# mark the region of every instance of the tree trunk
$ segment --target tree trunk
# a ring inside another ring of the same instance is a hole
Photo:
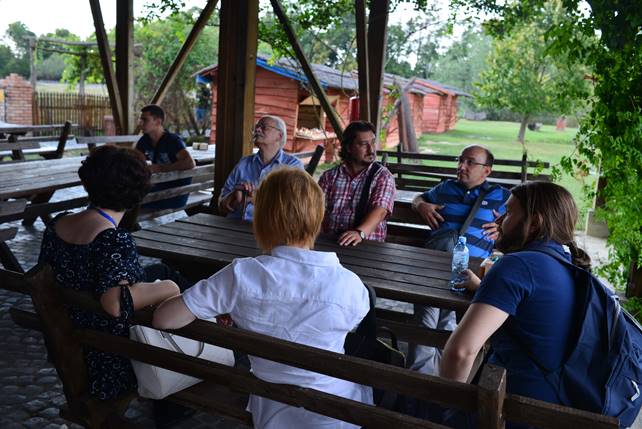
[[[521,122],[519,132],[517,138],[518,142],[522,145],[523,151],[523,153],[526,153],[525,139],[525,135],[526,129],[529,119],[529,115],[524,115]]]

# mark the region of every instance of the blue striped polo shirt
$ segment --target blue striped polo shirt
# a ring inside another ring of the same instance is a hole
[[[469,190],[464,185],[453,179],[449,179],[434,187],[422,194],[422,198],[429,203],[444,205],[444,208],[439,212],[446,221],[439,227],[458,230],[463,224],[482,189],[491,188],[482,202],[480,207],[465,234],[470,256],[483,258],[490,255],[494,246],[494,240],[490,240],[483,236],[482,224],[494,221],[493,209],[502,214],[506,211],[505,204],[510,195],[510,191],[498,185],[491,185],[486,181],[480,185]]]

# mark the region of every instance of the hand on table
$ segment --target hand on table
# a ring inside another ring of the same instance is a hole
[[[362,240],[359,231],[353,230],[348,230],[341,234],[338,239],[338,244],[342,246],[354,246],[362,242]]]
[[[246,202],[248,203],[253,202],[253,196],[255,188],[254,184],[247,182],[246,183],[242,183],[235,186],[233,191],[230,194],[223,202],[225,209],[229,212],[235,211],[242,203],[243,199],[243,194],[247,195]]]

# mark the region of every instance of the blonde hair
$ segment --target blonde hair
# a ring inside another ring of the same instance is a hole
[[[312,247],[316,238],[319,233],[324,215],[324,194],[319,186],[308,173],[300,169],[289,167],[283,167],[274,170],[268,174],[258,187],[254,201],[253,230],[259,246],[262,250],[268,252],[280,245],[306,245]]]

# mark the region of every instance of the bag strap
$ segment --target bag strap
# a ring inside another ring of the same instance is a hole
[[[484,198],[493,190],[498,186],[490,186],[487,188],[481,190],[466,219],[459,230],[457,235],[461,236],[465,234],[478,210]]]
[[[355,211],[355,215],[353,225],[354,229],[361,224],[366,215],[367,206],[370,194],[370,188],[375,175],[383,167],[380,163],[375,161],[372,166],[365,181],[360,197],[359,202]]]

